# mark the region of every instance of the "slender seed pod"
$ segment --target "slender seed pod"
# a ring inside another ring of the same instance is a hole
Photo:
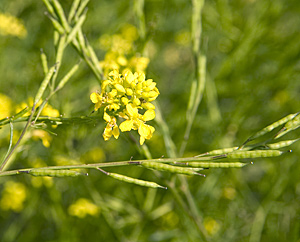
[[[227,158],[236,159],[251,158],[266,157],[270,157],[279,156],[284,152],[277,150],[256,150],[254,151],[238,151],[227,154]]]
[[[189,163],[186,164],[192,167],[199,168],[240,168],[248,164],[249,163],[235,162],[191,162]]]
[[[36,95],[34,100],[34,104],[37,104],[41,98],[48,85],[48,84],[56,69],[56,65],[55,65],[53,66],[52,66],[42,82],[38,91]]]
[[[206,155],[219,155],[229,153],[234,151],[238,149],[240,147],[233,147],[229,148],[226,148],[213,150],[196,156],[194,157],[198,157]]]
[[[300,138],[292,140],[287,140],[275,143],[265,145],[271,149],[277,149],[289,146],[298,141],[299,139]]]
[[[51,21],[54,27],[61,35],[65,34],[65,30],[57,20],[48,13],[46,12],[45,14]]]
[[[36,168],[38,169],[33,169],[29,171],[28,170],[28,174],[32,175],[33,176],[41,176],[58,177],[74,177],[79,176],[84,174],[81,173],[76,171],[70,170],[58,170],[44,169],[40,169]]]
[[[52,16],[56,17],[56,13],[55,13],[53,8],[49,1],[50,0],[43,0],[44,3],[48,10],[52,15]]]
[[[68,23],[64,13],[64,11],[62,7],[58,1],[56,0],[52,0],[53,4],[54,7],[62,24],[62,25],[64,28],[68,33],[70,32],[70,28],[69,23]]]
[[[167,189],[167,187],[164,187],[154,182],[147,181],[134,178],[122,175],[115,173],[107,173],[108,176],[110,176],[115,179],[129,183],[130,183],[146,187],[153,188],[160,188]]]
[[[48,69],[47,57],[45,53],[44,53],[42,49],[41,50],[41,57],[42,65],[44,73],[45,77],[46,76],[49,70]]]
[[[79,5],[80,1],[81,0],[74,0],[71,7],[68,17],[68,22],[71,23],[74,16]]]
[[[99,73],[100,74],[101,74],[102,76],[103,72],[100,65],[98,64],[99,62],[98,58],[96,54],[90,44],[87,41],[87,49],[91,58],[92,61]]]
[[[75,20],[77,20],[82,13],[86,7],[86,6],[90,0],[84,0],[82,1],[81,1],[80,5],[77,10],[75,14]]]
[[[276,134],[275,139],[277,139],[281,137],[291,131],[296,129],[300,127],[300,116],[298,113],[298,115],[293,118],[293,119],[286,123],[283,129],[279,131],[277,135]]]
[[[294,118],[299,113],[293,113],[295,114],[290,114],[283,118],[275,122],[259,131],[255,134],[249,138],[249,141],[257,138],[264,135],[265,134],[286,123]]]
[[[68,36],[65,45],[66,46],[75,38],[77,33],[81,27],[86,18],[86,14],[85,14],[81,16],[76,23],[77,24],[73,27]]]
[[[174,166],[162,163],[154,162],[150,162],[146,161],[141,163],[142,166],[147,168],[161,171],[165,171],[173,173],[188,175],[202,175],[194,171],[184,167]]]
[[[285,127],[287,128],[285,129],[290,129],[298,125],[299,125],[300,121],[300,114],[297,114],[293,119],[286,123]]]

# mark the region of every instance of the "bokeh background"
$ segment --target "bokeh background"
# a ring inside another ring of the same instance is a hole
[[[24,175],[0,178],[0,241],[7,241],[129,241],[300,241],[300,185],[299,142],[292,146],[293,151],[277,158],[256,159],[253,166],[247,166],[241,169],[217,169],[206,171],[207,177],[186,177],[187,183],[182,183],[178,176],[165,173],[157,173],[137,167],[113,168],[107,170],[166,185],[172,180],[175,188],[166,190],[156,190],[120,182],[95,171],[90,171],[88,177],[70,178],[35,178]],[[203,39],[207,44],[207,82],[204,97],[199,107],[184,156],[193,156],[213,149],[237,146],[258,130],[289,114],[300,110],[300,3],[296,0],[268,0],[264,1],[246,0],[207,0],[203,10]],[[144,8],[149,42],[147,48],[150,61],[146,76],[155,80],[160,91],[158,102],[174,143],[179,148],[183,139],[186,122],[186,113],[194,71],[190,34],[192,10],[192,2],[180,0],[172,1],[146,0]],[[44,76],[40,58],[40,48],[47,54],[49,63],[54,64],[53,29],[51,22],[44,14],[46,9],[42,1],[0,0],[0,110],[1,118],[14,114],[14,108],[35,95]],[[127,160],[145,158],[127,136],[122,134],[118,140],[104,141],[102,137],[104,122],[100,121],[96,124],[64,124],[52,129],[58,135],[50,137],[48,146],[40,136],[29,135],[13,158],[10,170],[43,165],[72,164]],[[125,24],[138,25],[133,9],[134,1],[99,1],[91,0],[88,5],[87,19],[83,26],[83,30],[101,60],[105,54],[100,43],[101,36],[119,33]],[[63,90],[50,100],[50,105],[66,117],[90,114],[93,109],[89,96],[92,91],[98,88],[98,82],[84,62],[76,74]],[[167,156],[161,130],[157,127],[152,139],[146,142],[153,157]],[[75,51],[69,47],[64,57],[60,73],[65,73],[80,59]],[[4,158],[9,142],[9,126],[0,129],[0,155]],[[17,17],[13,21],[19,28],[16,33],[5,30],[5,20],[10,16]],[[288,134],[287,139],[293,139],[299,137],[298,131]],[[61,3],[68,13],[72,0]],[[20,131],[24,124],[15,124],[15,137]],[[192,199],[198,213],[191,207],[188,199]]]

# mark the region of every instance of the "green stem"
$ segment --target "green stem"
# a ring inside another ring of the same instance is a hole
[[[204,0],[192,0],[193,5],[192,24],[192,48],[195,61],[195,77],[194,84],[196,87],[196,93],[191,92],[191,95],[195,95],[194,100],[191,100],[191,105],[188,106],[190,107],[187,111],[187,124],[184,135],[184,139],[180,148],[180,156],[182,156],[185,150],[189,137],[191,130],[198,108],[203,96],[206,78],[206,56],[202,52],[201,46],[202,24],[201,14],[203,9],[204,4]]]
[[[29,117],[27,122],[17,142],[8,154],[1,165],[0,170],[0,174],[1,172],[4,168],[10,158],[20,143],[24,136],[30,124],[32,119],[35,112],[35,108],[36,104],[34,102],[34,105],[33,105],[30,117]]]
[[[119,161],[115,162],[99,163],[85,164],[77,165],[55,166],[43,167],[38,169],[56,170],[75,169],[89,169],[93,168],[93,169],[101,167],[115,167],[120,166],[135,165],[139,165],[143,163],[144,162],[148,162],[169,163],[173,163],[175,164],[177,162],[181,163],[197,161],[210,160],[215,160],[220,158],[219,156],[217,157],[198,157],[176,158],[160,158],[154,159],[127,161]],[[16,175],[25,172],[35,168],[25,168],[27,169],[14,170],[10,171],[0,172],[0,176]]]

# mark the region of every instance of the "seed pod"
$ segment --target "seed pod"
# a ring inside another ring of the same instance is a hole
[[[188,163],[189,166],[199,168],[240,168],[248,164],[249,163],[235,162],[192,162]]]
[[[256,150],[254,151],[238,151],[227,154],[227,158],[236,159],[250,158],[267,157],[272,157],[281,155],[284,152],[277,150]]]
[[[34,100],[34,104],[37,104],[41,98],[49,83],[52,77],[56,70],[56,64],[50,68],[47,74],[42,82],[36,95]]]
[[[283,129],[279,131],[277,135],[276,134],[275,139],[279,138],[291,131],[296,129],[300,127],[300,116],[299,114],[296,116],[291,120],[286,123]]]
[[[147,168],[148,168],[161,171],[165,171],[173,173],[188,175],[202,175],[194,171],[184,167],[174,166],[162,163],[154,162],[150,162],[146,161],[146,162],[141,163],[141,165]]]
[[[29,171],[28,170],[28,175],[29,174],[33,176],[41,176],[58,177],[74,177],[78,176],[83,175],[83,174],[76,171],[70,170],[60,170],[42,169],[33,169]]]
[[[116,179],[122,181],[129,183],[131,183],[142,186],[153,188],[160,188],[167,189],[167,187],[164,187],[154,182],[147,181],[134,178],[118,174],[114,173],[107,173],[107,175],[111,176],[111,177]]]
[[[283,118],[277,121],[266,127],[249,138],[249,140],[252,140],[264,135],[265,134],[272,131],[273,130],[281,125],[282,125],[293,119],[299,113],[293,113],[295,114],[290,114]]]
[[[287,140],[275,143],[269,144],[267,144],[267,148],[268,147],[271,149],[277,149],[289,146],[298,141],[299,139],[300,138],[292,140]]]
[[[198,157],[206,155],[219,155],[229,153],[234,151],[238,149],[240,147],[233,147],[229,148],[226,148],[213,150],[196,156],[194,157]]]

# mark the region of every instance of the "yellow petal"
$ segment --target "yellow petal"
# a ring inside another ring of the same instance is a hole
[[[112,82],[110,80],[107,80],[103,81],[103,82],[101,86],[101,93],[104,93],[107,85],[108,85]]]
[[[142,103],[142,105],[141,106],[146,109],[149,110],[154,110],[155,108],[155,107],[152,103],[146,102],[148,103]]]
[[[99,101],[100,99],[101,101],[101,97],[98,93],[94,92],[90,95],[90,100],[94,103],[98,103]]]
[[[145,137],[145,138],[149,136],[151,134],[151,130],[148,125],[146,125],[143,123],[142,122],[139,126],[138,131],[139,135]]]
[[[119,129],[117,125],[116,125],[113,127],[112,134],[116,140],[117,138],[118,140],[119,134]]]
[[[108,123],[111,121],[111,117],[105,112],[104,113],[103,119]]]
[[[144,145],[143,144],[145,140],[146,139],[142,136],[140,136],[140,145]]]
[[[103,137],[105,141],[109,140],[112,135],[112,130],[109,124],[108,123],[103,133]]]
[[[146,121],[153,120],[155,117],[155,111],[153,110],[148,110],[144,113],[143,118],[143,120]]]
[[[127,110],[129,116],[132,117],[136,117],[138,113],[138,109],[131,104],[127,104],[126,106],[126,110]]]
[[[126,92],[123,86],[119,84],[115,84],[115,87],[118,92],[125,93]]]
[[[133,125],[133,120],[125,120],[125,121],[121,123],[119,127],[122,132],[129,131],[132,129]]]
[[[111,76],[115,78],[119,77],[119,71],[115,69],[116,70],[111,71],[109,74],[109,76]]]
[[[125,79],[128,84],[131,84],[134,79],[134,76],[131,71],[127,71],[125,75]]]

